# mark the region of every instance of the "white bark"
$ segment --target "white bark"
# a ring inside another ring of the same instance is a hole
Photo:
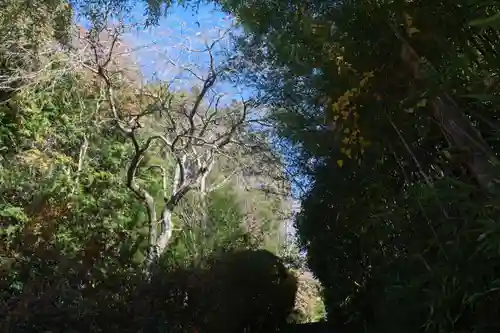
[[[225,69],[216,67],[212,52],[219,39],[211,43],[206,43],[206,50],[200,50],[208,54],[210,60],[209,71],[204,77],[187,70],[200,80],[200,88],[196,91],[191,103],[187,100],[176,100],[170,89],[170,85],[149,91],[138,91],[138,98],[147,98],[152,109],[139,104],[136,110],[122,110],[107,68],[108,64],[112,63],[112,53],[119,35],[115,33],[108,49],[105,53],[98,40],[91,40],[88,44],[94,52],[94,60],[82,65],[101,79],[110,111],[116,127],[133,146],[133,155],[128,165],[127,176],[127,186],[144,205],[147,212],[149,227],[149,247],[146,260],[150,263],[167,250],[174,232],[173,215],[179,202],[192,190],[199,190],[203,196],[207,193],[218,188],[229,181],[234,172],[218,184],[208,188],[207,180],[219,156],[228,156],[231,152],[230,146],[238,143],[238,136],[248,118],[251,103],[243,100],[239,106],[233,105],[225,109],[220,108],[221,94],[213,92],[216,81],[223,76]],[[137,182],[138,170],[156,168],[162,173],[163,201],[160,206],[152,193]],[[164,162],[154,165],[147,165],[147,155],[158,154],[158,148]],[[170,184],[166,166],[172,160],[176,163]],[[142,130],[144,121],[152,121],[151,114],[156,116],[147,131]],[[100,34],[88,34],[97,38]]]

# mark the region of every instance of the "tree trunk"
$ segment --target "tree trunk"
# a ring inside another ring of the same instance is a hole
[[[163,254],[166,250],[168,246],[170,240],[172,236],[173,227],[172,218],[172,211],[168,209],[165,209],[162,214],[161,221],[161,230],[156,243],[157,252],[159,255]]]
[[[444,91],[439,91],[429,98],[429,104],[432,109],[432,116],[439,125],[450,146],[456,146],[461,152],[462,162],[470,172],[481,187],[489,189],[495,178],[494,166],[496,163],[496,158],[488,145],[483,139],[480,134],[474,127],[470,121],[450,95]],[[425,86],[425,76],[421,68],[422,59],[419,55],[406,39],[399,36],[403,44],[402,47],[401,57],[403,62],[410,72],[412,81],[421,86]]]
[[[432,99],[431,103],[434,119],[439,123],[441,130],[450,144],[459,148],[463,155],[463,162],[480,185],[485,188],[489,188],[493,183],[495,176],[494,164],[496,163],[496,158],[488,145],[483,139],[481,135],[461,111],[458,106],[447,93],[442,93]]]
[[[159,223],[160,225],[160,229],[158,232],[158,224],[155,219],[151,219],[151,217],[156,217],[156,212],[150,215],[149,224],[150,222],[149,240],[149,244],[146,257],[148,267],[159,258],[159,256],[165,252],[168,247],[173,232],[172,213],[171,209],[165,208],[162,213],[161,219]]]

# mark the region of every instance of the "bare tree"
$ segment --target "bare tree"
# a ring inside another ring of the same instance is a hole
[[[118,97],[117,83],[112,79],[113,72],[109,67],[111,63],[123,30],[122,26],[115,28],[106,27],[108,39],[105,43],[99,39],[102,33],[87,33],[87,44],[94,55],[82,64],[100,79],[115,126],[133,146],[133,154],[127,170],[126,184],[139,200],[143,202],[147,210],[149,226],[149,250],[147,256],[149,263],[166,250],[173,233],[172,213],[179,203],[191,190],[196,190],[203,195],[215,190],[230,179],[240,167],[233,153],[235,145],[251,148],[245,135],[246,123],[252,113],[258,109],[254,100],[241,98],[223,106],[226,95],[218,92],[216,85],[229,69],[222,64],[217,62],[215,49],[227,35],[229,30],[221,32],[218,37],[210,41],[205,40],[202,47],[197,49],[189,48],[189,52],[203,53],[207,54],[208,64],[204,74],[198,66],[178,65],[198,82],[188,95],[173,92],[173,86],[176,82],[175,78],[169,82],[156,84],[132,91],[138,102],[131,110],[130,104],[125,108]],[[139,176],[151,168],[160,172],[163,178],[162,197],[159,201]],[[214,183],[206,181],[220,158],[234,160],[233,171]],[[175,61],[169,60],[172,65],[177,65]],[[173,168],[168,167],[173,160]]]

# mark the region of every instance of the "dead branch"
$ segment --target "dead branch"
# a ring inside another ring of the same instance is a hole
[[[121,108],[115,89],[115,84],[111,78],[109,66],[113,61],[113,53],[124,28],[114,28],[106,49],[99,39],[101,33],[87,34],[88,44],[93,55],[92,59],[81,64],[101,80],[112,118],[117,128],[131,144],[133,148],[133,154],[127,170],[126,184],[136,197],[143,202],[148,214],[150,248],[147,259],[152,260],[166,249],[173,233],[172,214],[179,202],[191,191],[196,189],[205,194],[207,177],[221,157],[231,158],[240,134],[244,132],[245,122],[254,106],[253,102],[243,100],[237,105],[222,107],[223,94],[216,92],[216,84],[226,68],[217,66],[213,50],[223,37],[218,38],[210,43],[206,43],[204,50],[192,50],[192,52],[206,52],[209,59],[209,67],[207,75],[199,75],[189,69],[184,69],[199,81],[199,88],[189,97],[184,97],[174,94],[170,89],[172,82],[166,85],[160,84],[158,89],[142,89],[133,93],[140,98],[146,97],[148,106],[137,105],[135,110],[126,114]],[[160,169],[162,176],[162,189],[163,203],[158,214],[154,193],[140,185],[137,179],[140,168],[149,169]],[[217,190],[241,170],[236,163],[233,170],[226,175],[220,183],[212,185],[208,191]],[[145,158],[149,154],[162,154],[162,164],[147,165]],[[167,164],[174,162],[172,177],[168,177]],[[158,116],[152,123],[150,116]],[[149,118],[150,126],[143,125]]]

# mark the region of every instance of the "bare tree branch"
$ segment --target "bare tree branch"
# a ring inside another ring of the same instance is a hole
[[[172,215],[181,200],[192,191],[198,191],[202,196],[218,189],[244,170],[240,154],[258,152],[246,137],[246,127],[252,111],[259,111],[254,101],[242,99],[225,107],[223,99],[228,95],[217,91],[218,84],[228,69],[218,64],[214,51],[217,44],[227,35],[226,31],[210,42],[204,41],[205,48],[198,50],[189,47],[189,52],[205,53],[208,59],[208,69],[204,76],[185,66],[178,66],[198,81],[190,95],[175,93],[172,88],[174,81],[151,84],[139,89],[134,87],[132,95],[138,100],[131,110],[124,110],[119,95],[121,91],[112,78],[114,53],[120,41],[120,35],[125,29],[121,26],[105,31],[112,31],[106,44],[101,39],[102,33],[87,34],[88,45],[93,56],[81,65],[100,79],[112,119],[116,127],[132,145],[133,151],[127,170],[126,185],[143,204],[147,211],[149,227],[149,244],[148,261],[150,262],[167,249],[174,229]],[[155,168],[161,172],[162,182],[162,203],[157,202],[156,195],[139,180],[142,171]],[[222,180],[218,180],[213,184],[208,184],[209,176],[216,169],[223,172]],[[178,64],[170,59],[166,61],[173,66]],[[149,161],[151,156],[155,156],[154,163]],[[100,26],[101,32],[106,29]]]

